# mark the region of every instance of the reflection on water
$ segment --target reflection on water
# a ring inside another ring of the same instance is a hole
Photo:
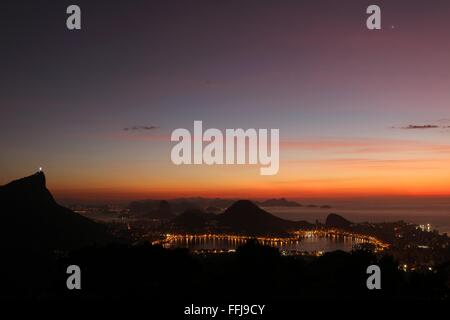
[[[309,236],[302,236],[297,239],[277,240],[258,240],[262,244],[272,246],[286,252],[328,252],[338,250],[351,251],[353,245],[363,243],[363,240],[345,236],[339,236],[335,235],[331,236],[307,235]],[[172,238],[163,245],[167,248],[187,248],[192,251],[215,250],[219,250],[223,251],[234,250],[238,247],[246,243],[247,239],[236,237],[214,237],[192,236],[178,236]]]

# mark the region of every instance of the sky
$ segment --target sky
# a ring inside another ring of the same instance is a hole
[[[6,1],[0,3],[0,148],[0,185],[32,173],[43,166],[49,188],[57,197],[91,199],[194,196],[303,197],[423,195],[450,195],[450,1],[352,1],[292,1],[284,0],[234,1]],[[177,128],[193,129],[193,120],[202,120],[204,128],[280,128],[280,170],[276,176],[260,176],[259,165],[209,166],[175,166],[170,159],[170,133]],[[74,2],[81,7],[83,29],[69,32],[66,27],[66,7]],[[381,7],[382,30],[368,30],[366,8],[375,3]]]

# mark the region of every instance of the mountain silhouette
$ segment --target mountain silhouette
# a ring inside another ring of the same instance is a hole
[[[351,225],[353,224],[353,223],[341,216],[337,214],[333,214],[333,213],[327,216],[325,225],[330,228],[338,228],[343,229],[347,228]]]
[[[140,201],[134,201],[129,204],[127,208],[128,208],[131,215],[136,216],[143,216],[147,214],[152,211],[156,210],[158,207],[158,201],[156,200],[144,200]]]
[[[234,203],[221,214],[217,216],[220,226],[231,231],[235,232],[253,234],[263,234],[284,233],[290,230],[312,226],[308,222],[296,222],[279,218],[260,208],[252,202],[248,200],[240,200]]]
[[[153,210],[148,213],[144,216],[151,219],[168,220],[172,219],[176,216],[175,215],[172,211],[171,206],[168,201],[162,199],[159,203],[158,207],[154,210]]]
[[[113,237],[107,233],[105,227],[93,221],[59,205],[46,187],[46,179],[43,172],[39,172],[33,175],[9,183],[0,187],[0,204],[2,208],[2,229],[0,233],[0,248],[29,249],[36,251],[66,250],[79,248],[91,244],[103,244],[113,241]]]
[[[288,201],[288,200],[284,198],[274,199],[269,199],[262,202],[260,202],[257,204],[263,207],[301,207],[302,205],[296,202],[292,201]]]
[[[131,202],[128,206],[131,215],[141,218],[159,218],[158,212],[162,211],[166,213],[168,212],[167,210],[167,206],[170,206],[170,213],[168,216],[163,214],[160,218],[165,219],[169,219],[173,218],[175,214],[181,213],[187,210],[196,209],[201,209],[201,205],[196,202],[189,199],[179,198],[181,199],[173,199],[168,201],[164,200],[151,200],[153,199],[135,201]],[[164,205],[166,208],[162,208]]]
[[[212,224],[216,216],[211,213],[206,213],[199,209],[189,209],[177,216],[171,221],[172,229],[181,231],[190,232],[201,232],[206,230],[206,228]]]

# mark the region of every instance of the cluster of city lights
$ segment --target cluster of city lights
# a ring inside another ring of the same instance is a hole
[[[197,239],[208,240],[208,239],[223,240],[241,242],[252,239],[255,239],[262,243],[279,243],[281,244],[293,241],[297,241],[301,240],[297,237],[267,237],[257,236],[257,237],[241,235],[219,234],[166,234],[164,239],[153,241],[152,244],[160,244],[169,243],[173,241],[185,239],[193,240]]]
[[[333,229],[327,230],[296,231],[292,233],[295,236],[285,237],[259,236],[235,235],[231,234],[165,234],[164,238],[159,240],[153,241],[152,244],[157,245],[166,245],[181,240],[193,241],[222,240],[234,242],[244,242],[253,239],[258,240],[261,244],[280,245],[287,244],[293,242],[300,242],[302,238],[319,237],[342,237],[351,238],[360,242],[374,245],[377,251],[381,251],[388,248],[389,244],[382,241],[372,236],[371,236]]]
[[[363,242],[361,243],[366,243],[374,245],[377,249],[377,250],[381,251],[388,248],[391,245],[387,243],[380,240],[375,237],[367,235],[350,232],[336,229],[330,229],[326,230],[312,230],[308,231],[300,230],[293,233],[301,237],[346,237],[354,239]]]

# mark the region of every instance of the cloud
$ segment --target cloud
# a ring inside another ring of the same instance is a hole
[[[137,126],[127,127],[122,130],[127,131],[141,131],[154,130],[159,128],[159,126],[152,125],[148,126],[142,126],[141,125]]]
[[[415,129],[433,129],[442,128],[442,126],[432,124],[420,125],[411,125],[410,123],[410,125],[402,127],[399,128],[402,129],[408,129],[406,130]]]
[[[398,127],[394,126],[389,127],[393,129],[414,130],[418,130],[437,129],[448,129],[450,128],[450,124],[449,119],[439,119],[441,120],[431,121],[427,124],[411,124],[404,126],[403,126]]]
[[[450,153],[450,145],[444,144],[434,144],[421,141],[400,139],[357,138],[315,138],[310,139],[285,139],[280,141],[280,148],[287,150],[317,151],[329,152],[337,154],[350,154],[401,153],[431,152],[434,153]]]
[[[359,169],[366,170],[364,169],[403,170],[433,170],[442,168],[447,166],[449,159],[427,159],[423,158],[395,159],[381,159],[359,158],[334,158],[330,159],[287,160],[281,162],[295,165],[301,164],[303,166],[318,166],[323,168],[330,167],[328,168],[355,169]]]

